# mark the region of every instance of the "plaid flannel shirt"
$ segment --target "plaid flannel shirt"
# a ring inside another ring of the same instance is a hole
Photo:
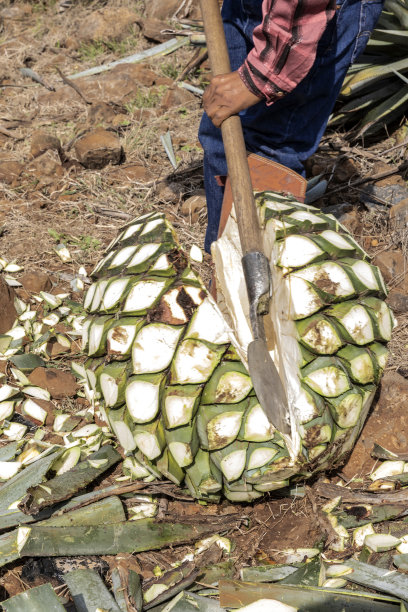
[[[269,104],[293,90],[308,73],[313,64],[316,54],[317,45],[329,21],[335,13],[335,0],[263,0],[263,19],[261,24],[254,29],[253,35],[254,47],[249,53],[245,62],[239,69],[240,76],[247,88]]]

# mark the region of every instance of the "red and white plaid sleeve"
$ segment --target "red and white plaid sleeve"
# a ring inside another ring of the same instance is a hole
[[[335,0],[263,0],[263,21],[254,31],[253,36],[254,46],[243,65],[239,69],[240,77],[248,88],[256,95],[267,100],[267,104],[271,104],[277,99],[293,90],[308,73],[314,62],[318,43],[329,21],[333,17],[335,10]]]

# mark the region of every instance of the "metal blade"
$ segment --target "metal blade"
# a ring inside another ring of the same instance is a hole
[[[256,339],[249,344],[247,353],[248,357],[248,367],[255,391],[259,401],[266,415],[269,420],[279,432],[289,435],[292,433],[288,419],[289,412],[286,394],[281,380],[275,365],[269,353],[266,341],[262,339]]]

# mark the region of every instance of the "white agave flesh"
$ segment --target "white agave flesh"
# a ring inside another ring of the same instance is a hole
[[[325,305],[322,300],[313,288],[308,282],[294,274],[290,274],[286,279],[287,289],[291,300],[291,304],[288,304],[288,308],[283,311],[287,313],[287,318],[292,317],[295,319],[302,319],[307,317],[316,312]]]
[[[130,429],[127,424],[123,421],[117,420],[110,417],[110,422],[113,430],[120,444],[126,453],[128,453],[136,449],[136,442]],[[149,475],[149,471],[146,470],[142,471],[142,475],[133,477],[138,478],[144,477]]]
[[[336,247],[349,250],[351,254],[354,250],[354,247],[348,241],[335,231],[331,230],[325,230],[319,234],[325,239]]]
[[[196,397],[192,397],[175,395],[168,395],[165,400],[165,408],[169,429],[177,427],[186,424],[190,421]]]
[[[21,462],[15,461],[0,461],[0,480],[7,480],[11,478],[17,474],[20,470],[22,466]]]
[[[16,402],[15,400],[11,400],[7,401],[1,401],[0,404],[0,423],[2,422],[6,419],[8,419],[13,415]]]
[[[221,460],[220,465],[221,470],[228,481],[232,481],[238,479],[241,475],[245,467],[246,459],[246,450],[237,450],[233,451],[227,455]]]
[[[192,245],[190,249],[189,256],[190,259],[198,263],[202,263],[203,259],[203,254],[201,249],[196,245]]]
[[[47,416],[47,412],[40,406],[34,401],[30,399],[26,399],[22,405],[22,412],[27,415],[43,424],[44,424]]]
[[[271,440],[274,435],[275,429],[268,419],[260,404],[257,404],[248,411],[245,422],[244,431],[244,439],[248,441],[261,442]]]
[[[15,278],[8,275],[4,275],[3,278],[7,285],[11,287],[20,287],[22,286],[20,282],[16,279]]]
[[[191,450],[190,444],[175,441],[169,443],[169,449],[173,457],[177,463],[181,467],[185,467],[189,465],[193,462],[193,456]]]
[[[101,343],[105,328],[106,321],[103,318],[101,321],[95,320],[92,324],[89,329],[88,338],[88,355],[91,356],[95,354],[100,348]]]
[[[165,225],[163,224],[165,223],[163,218],[159,218],[148,222],[141,233],[141,237],[151,232],[156,229],[161,225]]]
[[[132,350],[132,356],[133,370],[135,374],[154,373],[162,371],[170,365],[172,359],[183,330],[183,328],[173,326],[162,323],[155,323],[144,326],[137,335]]]
[[[52,327],[56,325],[57,325],[60,320],[60,317],[55,313],[50,313],[50,314],[43,318],[42,321],[45,325],[52,326]]]
[[[161,245],[156,243],[148,243],[141,246],[132,259],[127,263],[127,267],[133,267],[143,263],[144,262],[154,256],[155,253],[160,249]]]
[[[281,266],[289,268],[294,267],[303,267],[323,254],[325,252],[308,237],[294,234],[285,238],[280,248],[279,263]]]
[[[178,299],[183,287],[177,287],[171,289],[165,293],[161,299],[164,307],[167,307],[170,319],[175,321],[178,323],[183,324],[188,322],[188,318],[182,306],[178,303]]]
[[[27,430],[27,426],[18,423],[10,422],[7,427],[4,427],[3,431],[4,435],[8,437],[12,441],[16,441],[21,440],[24,436]]]
[[[109,281],[108,279],[104,279],[97,282],[93,297],[91,304],[87,309],[91,312],[95,312],[99,308],[101,303],[102,297],[107,286]]]
[[[315,324],[311,329],[302,336],[303,340],[317,352],[323,354],[333,354],[341,347],[342,343],[335,330],[329,322],[322,318],[322,319]]]
[[[125,241],[139,231],[143,225],[142,223],[135,223],[127,228],[122,235],[120,235],[119,241]]]
[[[353,271],[357,277],[368,289],[378,291],[379,289],[377,280],[374,273],[373,268],[369,263],[363,260],[357,260],[351,266]]]
[[[73,432],[72,434],[73,438],[85,438],[95,434],[95,433],[100,432],[100,427],[94,423],[90,423]]]
[[[351,295],[355,292],[354,287],[349,277],[343,268],[335,262],[328,261],[321,264],[312,265],[302,270],[296,271],[294,274],[300,278],[302,278],[311,282],[325,291],[339,297],[343,297]],[[330,289],[325,288],[326,283],[329,285]]]
[[[7,384],[0,386],[0,402],[2,402],[19,394],[20,393],[20,389]]]
[[[24,338],[26,333],[24,327],[18,325],[7,331],[6,336],[11,336],[14,340],[18,340]]]
[[[226,446],[236,438],[240,429],[242,418],[242,412],[228,411],[216,416],[207,423],[207,432],[209,449],[212,450]]]
[[[117,267],[122,266],[126,263],[135,252],[138,246],[128,246],[130,247],[125,247],[119,250],[115,255],[109,265],[107,269],[112,269]]]
[[[255,469],[261,467],[265,465],[271,461],[278,451],[275,449],[261,446],[261,447],[254,450],[251,454],[248,463],[247,469],[250,470]]]
[[[187,340],[182,342],[177,351],[173,362],[174,372],[174,378],[173,383],[185,384],[206,382],[211,375],[217,364],[215,353],[203,343],[198,342],[193,344]]]
[[[23,393],[37,399],[46,400],[50,400],[50,395],[49,391],[40,387],[34,386],[25,386],[22,390]]]
[[[103,396],[107,407],[110,407],[115,405],[117,401],[118,397],[119,388],[116,382],[115,378],[106,373],[102,373],[99,380]]]
[[[404,473],[404,461],[384,461],[370,476],[371,480],[376,481],[374,480],[385,479],[391,476],[398,475]]]
[[[341,320],[342,324],[353,339],[357,345],[363,345],[373,341],[374,337],[373,325],[370,317],[365,308],[361,305],[357,305],[352,308],[349,311]]]
[[[161,271],[162,272],[170,269],[172,264],[171,263],[167,255],[168,254],[163,253],[163,254],[159,256],[157,260],[151,268],[150,271],[152,272],[157,271],[157,272]]]
[[[158,443],[156,436],[147,432],[137,432],[134,437],[138,447],[142,452],[149,460],[153,460],[161,455],[161,449]]]
[[[128,385],[126,389],[126,405],[133,420],[138,423],[146,423],[152,420],[157,415],[159,408],[159,399],[160,385],[154,384],[150,382],[142,380],[133,380]]]
[[[289,218],[293,218],[299,221],[308,221],[314,224],[318,224],[323,222],[321,218],[314,214],[307,211],[300,210],[292,213],[288,215]]]
[[[107,335],[107,339],[108,353],[112,353],[121,355],[127,353],[132,345],[136,335],[137,326],[133,325],[121,325],[110,329]]]
[[[358,527],[353,530],[353,536],[352,540],[354,545],[357,547],[361,547],[364,545],[365,537],[368,535],[375,533],[372,523],[368,523],[368,524]]]
[[[130,277],[125,277],[114,280],[110,283],[106,289],[103,295],[101,308],[104,310],[109,310],[115,306],[121,299],[130,281]]]
[[[27,310],[19,316],[19,320],[22,321],[30,321],[36,318],[37,314],[37,312],[33,310]]]
[[[335,366],[328,366],[309,373],[305,378],[305,382],[317,393],[325,397],[336,397],[347,391],[350,387],[350,384],[346,375],[344,372]]]
[[[318,415],[317,409],[312,397],[304,388],[300,388],[299,393],[296,399],[296,403],[295,405],[298,422],[302,424],[306,423],[317,417]]]
[[[165,281],[152,281],[139,281],[133,286],[128,295],[123,308],[123,312],[131,312],[144,310],[150,308],[159,297],[166,285]]]
[[[207,297],[200,305],[195,313],[187,330],[186,337],[195,338],[215,344],[223,344],[229,342],[229,331],[225,321],[216,305]]]

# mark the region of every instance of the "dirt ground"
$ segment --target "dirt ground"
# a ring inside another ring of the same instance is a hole
[[[201,112],[201,97],[177,86],[176,80],[201,48],[188,44],[171,54],[137,64],[124,65],[94,77],[66,80],[76,73],[158,45],[162,31],[149,33],[144,2],[137,0],[109,0],[103,3],[78,0],[62,14],[53,0],[25,3],[4,1],[0,6],[0,256],[23,266],[25,272],[43,271],[52,279],[54,293],[70,290],[69,280],[83,265],[89,274],[120,226],[133,217],[152,210],[164,211],[177,230],[183,246],[202,245],[207,218],[203,201],[202,151],[196,138]],[[319,207],[347,205],[342,220],[388,275],[387,282],[395,294],[408,296],[408,279],[405,275],[408,236],[406,226],[396,228],[388,216],[388,205],[367,211],[360,200],[363,185],[353,187],[353,182],[396,167],[404,158],[406,148],[392,149],[403,126],[395,126],[395,132],[371,143],[350,142],[345,134],[327,132],[316,155],[307,164],[308,178],[322,173],[329,181],[327,194],[314,204]],[[202,513],[225,514],[236,513],[249,519],[252,528],[244,533],[235,532],[234,573],[242,565],[278,562],[274,555],[278,549],[311,546],[321,541],[321,532],[309,497],[283,498],[273,494],[255,505],[233,505],[226,502],[214,507],[203,507],[192,501],[171,500],[166,511],[180,517]],[[406,402],[400,398],[408,398],[408,318],[404,310],[396,313],[399,323],[391,343],[391,356],[382,390],[349,463],[331,479],[335,482],[361,477],[372,469],[370,454],[373,441],[393,450],[406,450]],[[10,596],[52,577],[54,586],[60,585],[54,565],[39,567],[30,559],[2,572],[0,579],[3,596]],[[143,577],[150,578],[156,564],[166,570],[175,559],[181,559],[189,548],[179,546],[178,550],[134,555]],[[98,129],[104,131],[96,161],[81,163],[81,140]],[[209,65],[205,62],[182,79],[192,85],[202,89],[209,80]],[[164,150],[160,137],[170,131],[178,168],[173,168]],[[53,249],[62,240],[69,248],[73,261],[64,264]],[[405,188],[405,177],[397,173],[375,184],[381,187],[398,184]],[[90,38],[92,15],[97,10],[101,16],[97,43]],[[206,281],[211,277],[211,264],[207,255],[197,269]],[[118,35],[112,35],[112,15],[120,16],[122,26]],[[397,270],[385,259],[389,251],[398,252]],[[21,73],[24,67],[39,75],[42,84]],[[201,197],[193,204],[188,198],[198,193]],[[185,24],[192,26],[187,12]]]

